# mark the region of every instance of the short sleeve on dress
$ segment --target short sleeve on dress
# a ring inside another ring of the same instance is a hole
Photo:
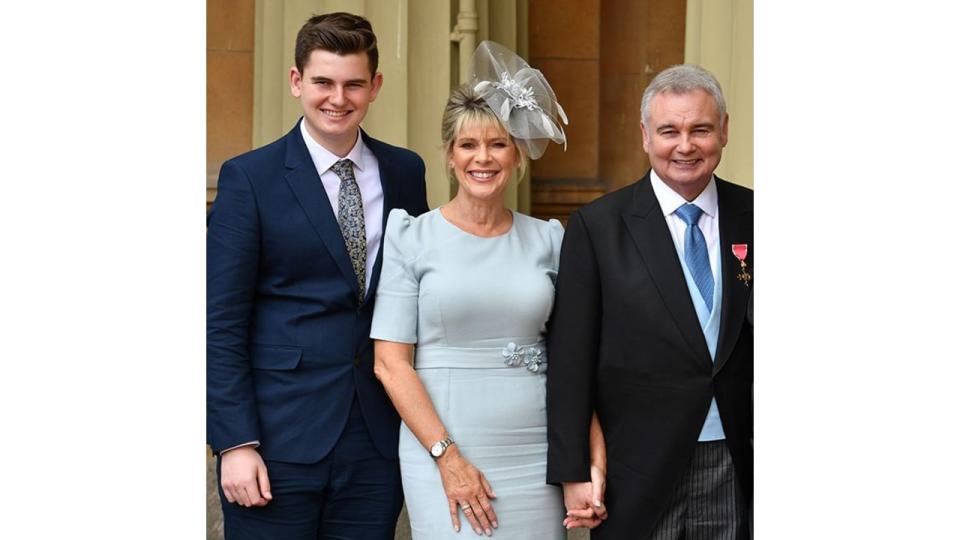
[[[550,276],[555,285],[556,282],[556,273],[559,267],[559,261],[564,231],[562,224],[556,219],[550,219],[548,222],[552,259],[551,257],[553,271]]]
[[[389,214],[384,237],[383,256],[381,274],[376,294],[376,300],[371,330],[371,338],[402,343],[416,343],[418,314],[419,280],[413,268],[418,250],[412,244],[414,240],[412,232],[413,218],[402,209],[393,209]]]

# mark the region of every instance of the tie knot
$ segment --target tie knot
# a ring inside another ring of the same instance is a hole
[[[677,209],[676,213],[688,226],[697,224],[700,217],[703,212],[703,210],[697,206],[691,203],[686,203]]]
[[[336,162],[330,169],[343,181],[354,179],[352,164],[350,160],[346,159]]]

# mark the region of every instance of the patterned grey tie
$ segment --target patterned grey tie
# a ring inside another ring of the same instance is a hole
[[[350,160],[340,160],[331,167],[333,171],[341,180],[338,197],[338,221],[359,286],[359,297],[361,302],[365,297],[366,235],[361,193],[355,178]]]

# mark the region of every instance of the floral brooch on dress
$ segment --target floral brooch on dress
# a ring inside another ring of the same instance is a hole
[[[546,366],[544,363],[543,348],[536,346],[518,346],[515,342],[510,342],[502,349],[502,354],[505,359],[504,363],[511,367],[516,367],[523,366],[530,371],[534,373],[542,373],[546,371]]]

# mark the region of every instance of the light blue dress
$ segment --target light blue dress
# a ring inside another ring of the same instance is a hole
[[[441,420],[463,455],[485,475],[498,497],[492,502],[500,523],[492,537],[504,540],[564,539],[562,490],[545,483],[547,446],[545,402],[547,359],[544,343],[546,323],[551,311],[563,229],[557,219],[547,222],[514,212],[514,223],[507,233],[494,237],[477,237],[454,226],[436,209],[414,218],[399,208],[389,214],[384,241],[383,263],[371,334],[376,339],[415,344],[415,367]],[[475,536],[461,513],[461,533],[454,532],[437,465],[405,424],[401,426],[399,449],[403,488],[414,540],[460,539]]]

